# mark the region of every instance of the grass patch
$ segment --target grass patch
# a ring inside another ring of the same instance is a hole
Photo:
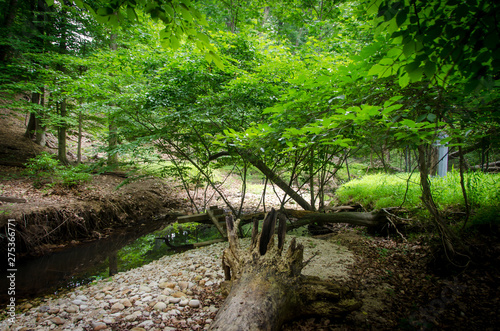
[[[359,203],[365,207],[377,209],[402,205],[407,207],[419,205],[420,201],[419,197],[421,193],[420,187],[419,176],[414,174],[410,178],[410,174],[399,174],[395,175],[383,174],[377,174],[375,175],[367,175],[344,184],[336,191],[336,197],[341,204]],[[408,192],[405,197],[408,184]]]
[[[384,174],[368,175],[342,185],[335,193],[340,204],[359,203],[368,208],[376,209],[389,207],[402,206],[410,209],[423,207],[420,199],[421,193],[419,174]],[[477,172],[465,173],[465,181],[468,198],[472,207],[478,209],[500,205],[500,174],[488,174]],[[465,205],[460,184],[460,177],[458,171],[450,171],[446,177],[431,177],[431,187],[434,199],[439,208],[444,209],[463,210]]]

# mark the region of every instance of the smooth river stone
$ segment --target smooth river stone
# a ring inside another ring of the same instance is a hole
[[[171,303],[175,304],[180,302],[181,300],[181,298],[180,298],[173,297],[169,298],[169,303]]]
[[[189,306],[193,308],[198,308],[200,305],[200,301],[195,299],[189,301]]]
[[[172,294],[173,297],[178,298],[185,297],[186,295],[185,293],[181,292],[176,292]]]
[[[117,312],[122,310],[126,307],[122,304],[120,303],[116,303],[112,305],[111,310],[113,312]]]
[[[158,311],[163,311],[167,306],[168,305],[163,302],[159,302],[155,304],[153,308],[154,309]]]

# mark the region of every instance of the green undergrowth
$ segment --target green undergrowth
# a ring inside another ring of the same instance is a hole
[[[359,203],[369,209],[375,209],[400,206],[410,209],[424,208],[420,199],[421,193],[419,174],[398,173],[400,174],[383,174],[367,175],[344,184],[336,191],[336,196],[340,204]],[[482,209],[488,209],[500,205],[500,174],[487,174],[479,172],[465,173],[465,185],[468,199],[470,206],[478,211]],[[460,182],[460,177],[458,171],[451,171],[444,177],[431,177],[431,187],[434,199],[439,209],[452,210],[465,210],[465,205]]]
[[[66,166],[62,164],[51,154],[44,152],[34,158],[30,159],[26,165],[25,175],[26,175],[34,179],[33,184],[35,188],[51,187],[58,185],[69,188],[77,186],[82,183],[90,180],[91,176],[89,168],[87,165],[82,164],[75,166]]]

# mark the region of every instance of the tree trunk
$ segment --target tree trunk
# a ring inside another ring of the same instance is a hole
[[[80,164],[82,160],[81,150],[82,148],[82,129],[83,115],[81,110],[81,108],[79,112],[78,129],[78,135],[77,154],[77,163]]]
[[[286,217],[273,210],[265,216],[260,236],[258,232],[258,221],[254,221],[251,246],[249,251],[240,250],[237,234],[239,220],[235,223],[231,215],[226,218],[229,246],[224,252],[222,261],[226,280],[221,286],[230,290],[228,296],[211,325],[211,330],[279,330],[284,322],[293,319],[310,315],[320,315],[332,317],[340,317],[360,307],[360,303],[354,299],[352,293],[346,289],[332,283],[323,281],[316,277],[307,277],[300,274],[305,265],[303,261],[303,253],[304,247],[292,240],[285,256],[280,256],[283,250],[286,231]],[[278,234],[278,246],[274,245],[275,230],[277,219],[279,219]]]
[[[116,150],[118,143],[118,135],[117,137],[118,128],[116,122],[115,113],[108,113],[108,150],[107,161],[108,165],[116,165],[118,162],[118,154]],[[110,37],[110,49],[113,51],[117,51],[117,45],[116,41],[117,35],[113,33]],[[111,105],[112,109],[116,105]],[[114,110],[111,111],[114,112]]]
[[[63,123],[59,125],[58,130],[58,158],[61,163],[66,165],[69,164],[66,154],[66,125],[65,121],[67,114],[67,103],[66,99],[63,99],[60,104],[60,114],[62,122]]]
[[[25,137],[32,139],[36,136],[36,120],[37,122],[36,113],[34,112],[30,112],[29,115],[27,127],[25,134]],[[33,92],[31,96],[31,103],[39,105],[40,103],[40,93]]]
[[[433,199],[429,178],[429,160],[428,153],[425,145],[419,145],[418,148],[420,174],[420,178],[422,190],[422,195],[421,199],[429,212],[433,221],[439,232],[442,240],[443,246],[446,251],[447,258],[450,260],[454,259],[456,254],[455,245],[466,252],[468,249],[463,243],[456,233],[445,223]]]

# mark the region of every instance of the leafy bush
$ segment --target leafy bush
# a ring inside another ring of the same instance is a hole
[[[43,187],[43,186],[53,182],[57,168],[60,167],[59,161],[53,158],[52,155],[46,152],[43,152],[34,158],[29,159],[29,161],[26,165],[26,174],[29,176],[34,178],[34,187],[37,188]]]
[[[65,187],[74,187],[79,185],[84,182],[90,181],[91,175],[85,171],[87,171],[86,166],[81,165],[74,167],[60,167],[58,171],[59,184]]]
[[[44,152],[34,158],[30,159],[26,166],[26,174],[34,179],[34,187],[39,188],[46,186],[51,187],[55,185],[60,185],[64,187],[74,187],[90,179],[91,175],[87,172],[88,168],[84,165],[79,165],[75,167],[67,167],[63,165],[49,153]]]

